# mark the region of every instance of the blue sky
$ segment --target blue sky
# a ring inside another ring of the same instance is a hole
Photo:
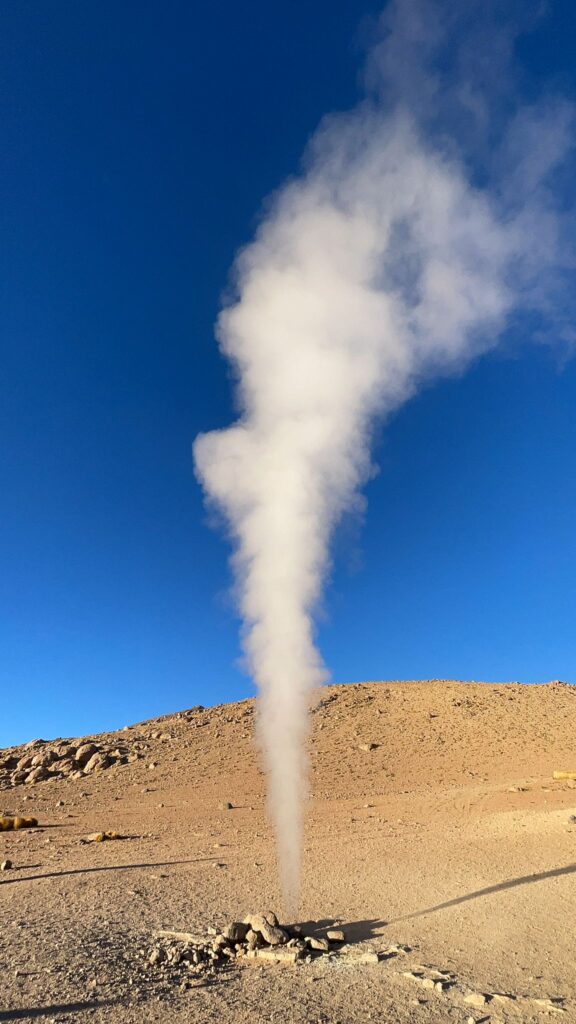
[[[192,466],[191,445],[196,433],[228,424],[234,414],[229,373],[214,343],[213,326],[235,251],[251,238],[263,198],[297,168],[302,148],[323,114],[357,102],[363,41],[381,4],[340,1],[263,3],[214,5],[147,2],[133,4],[11,1],[3,6],[0,70],[2,269],[0,413],[0,693],[0,744],[95,731],[198,703],[211,704],[253,693],[239,666],[238,625],[230,598],[227,545],[210,529]],[[376,457],[382,471],[366,488],[368,505],[363,525],[343,523],[334,544],[334,569],[319,622],[318,642],[335,681],[430,677],[576,681],[576,642],[574,638],[576,365],[554,346],[533,344],[527,324],[524,339],[508,339],[461,376],[430,385],[400,411],[379,435]],[[576,30],[570,3],[559,3],[518,50],[527,96],[544,77],[574,99]]]

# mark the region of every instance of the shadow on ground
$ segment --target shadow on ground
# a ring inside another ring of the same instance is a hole
[[[73,869],[57,872],[49,872],[41,874],[9,878],[0,880],[0,886],[4,885],[50,878],[59,878],[90,873],[133,870],[134,869],[158,868],[199,863],[213,861],[214,857],[208,857],[188,860],[182,860],[163,862],[141,863],[90,867]]]
[[[442,910],[458,906],[462,904],[482,897],[509,890],[514,888],[576,873],[576,863],[546,871],[506,880],[484,888],[454,898],[425,909],[419,910],[406,915],[389,920],[387,924],[394,924],[424,916]]]
[[[354,944],[373,938],[380,934],[387,922],[375,919],[335,924],[334,919],[321,919],[323,920],[298,922],[305,935],[325,936],[327,931],[333,928],[343,929],[347,943]]]
[[[411,913],[388,920],[371,919],[335,924],[333,919],[300,922],[305,934],[324,935],[328,929],[335,927],[341,928],[344,932],[348,943],[354,944],[378,937],[387,926],[411,920],[460,905],[473,900],[509,890],[514,888],[576,873],[576,863],[546,871],[506,880]]]
[[[63,1004],[56,1004],[39,1007],[29,1007],[17,1009],[0,1010],[0,1022],[37,1019],[46,1016],[50,1016],[80,1012],[87,1010],[92,1010],[116,1004],[118,1000],[106,1000],[104,1001],[86,1001]]]

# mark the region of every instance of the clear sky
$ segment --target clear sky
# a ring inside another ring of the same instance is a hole
[[[263,197],[297,169],[302,148],[323,114],[357,102],[363,43],[381,3],[335,0],[192,4],[187,1],[81,4],[70,0],[5,0],[0,39],[1,202],[0,549],[0,746],[42,736],[90,733],[195,704],[239,699],[254,692],[238,663],[240,652],[224,541],[209,528],[190,455],[197,432],[227,425],[234,414],[229,373],[214,343],[213,327],[235,251],[251,238]],[[576,574],[576,363],[554,346],[533,343],[529,326],[461,376],[432,385],[404,407],[380,434],[376,455],[381,474],[368,485],[364,523],[345,523],[336,536],[334,569],[319,622],[318,643],[335,681],[436,677],[536,681],[558,678],[576,682],[575,586]],[[528,92],[544,76],[574,99],[576,30],[572,3],[552,0],[548,17],[518,47]]]

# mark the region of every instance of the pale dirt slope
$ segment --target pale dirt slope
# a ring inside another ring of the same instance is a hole
[[[313,713],[312,790],[305,841],[302,919],[339,919],[358,948],[382,950],[394,942],[408,945],[412,951],[373,965],[321,960],[295,966],[234,966],[211,982],[182,991],[146,964],[154,930],[163,927],[192,930],[269,907],[280,910],[272,834],[265,815],[264,783],[252,745],[252,701],[172,715],[104,738],[104,744],[141,754],[138,760],[80,777],[17,785],[0,791],[0,811],[38,816],[41,828],[35,832],[0,833],[0,859],[12,858],[14,869],[0,873],[0,1021],[189,1022],[402,1022],[576,1020],[576,823],[576,784],[551,781],[553,769],[576,769],[576,688],[557,683],[539,686],[477,684],[438,681],[421,683],[373,683],[325,688]],[[419,965],[451,972],[455,984],[441,993],[404,974]],[[80,845],[83,835],[111,828],[129,837],[115,843]],[[468,991],[514,995],[516,1000],[493,999],[478,1007],[464,1001]],[[564,1013],[535,999],[563,998]],[[234,810],[219,810],[221,800],[232,801]]]

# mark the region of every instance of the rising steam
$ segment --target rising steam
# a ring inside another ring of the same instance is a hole
[[[496,342],[516,311],[546,310],[564,258],[563,219],[556,213],[550,182],[570,143],[572,114],[566,105],[550,102],[525,110],[511,109],[510,92],[497,100],[501,123],[496,125],[474,75],[457,68],[451,84],[434,70],[434,60],[458,28],[447,3],[395,2],[387,7],[368,69],[369,95],[354,112],[327,118],[308,147],[301,176],[288,182],[271,201],[253,242],[238,254],[235,267],[236,299],[220,313],[217,331],[221,349],[236,370],[240,419],[231,428],[199,436],[194,448],[197,471],[209,499],[224,512],[233,537],[240,609],[245,626],[244,646],[259,693],[259,735],[269,779],[269,804],[277,834],[282,886],[289,909],[298,898],[302,803],[306,788],[306,741],[309,695],[328,676],[313,641],[313,615],[328,568],[330,534],[342,513],[354,505],[370,472],[371,429],[407,399],[427,376],[454,371]],[[512,45],[511,33],[500,26],[500,35]]]

